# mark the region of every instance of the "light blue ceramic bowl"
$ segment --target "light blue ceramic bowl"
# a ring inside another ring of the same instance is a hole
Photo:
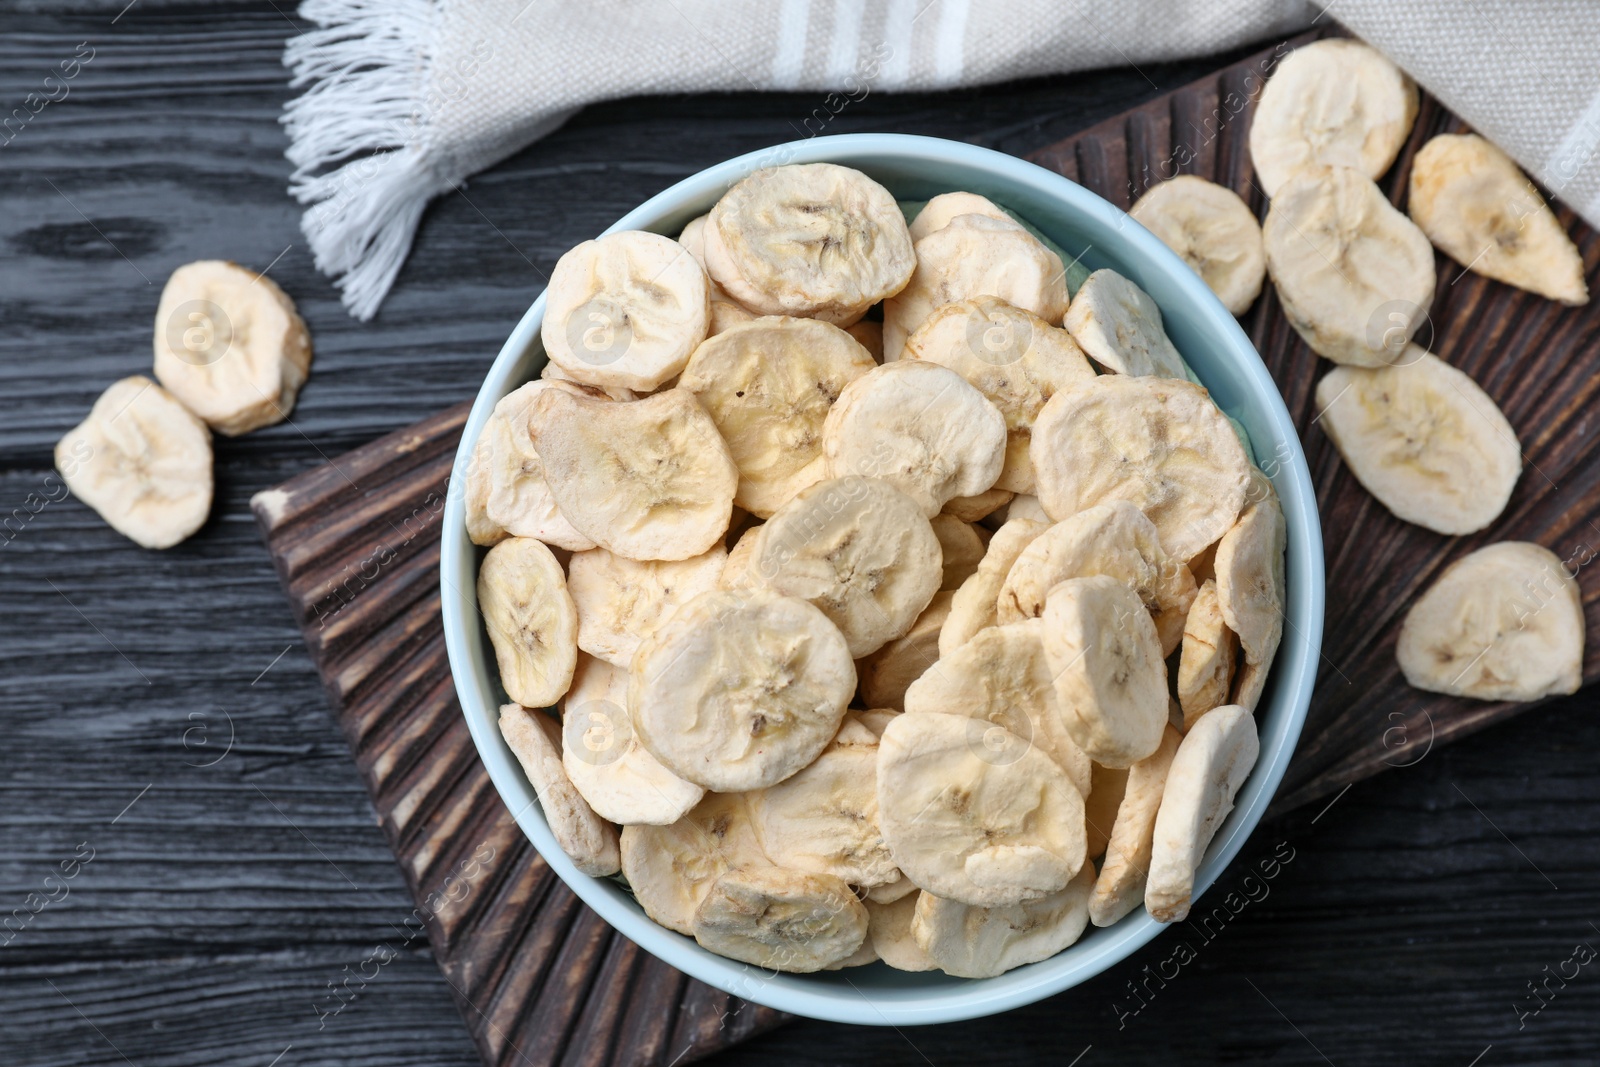
[[[1113,267],[1145,289],[1161,307],[1168,335],[1223,409],[1242,423],[1282,500],[1288,530],[1286,631],[1258,717],[1262,754],[1198,871],[1196,890],[1210,886],[1240,849],[1270,803],[1296,744],[1310,701],[1321,643],[1324,606],[1323,554],[1314,491],[1296,433],[1277,389],[1242,329],[1193,272],[1168,248],[1119,209],[1073,182],[1012,156],[942,139],[890,134],[816,137],[732,159],[678,183],[618,220],[610,230],[643,229],[674,236],[691,219],[707,211],[729,186],[755,169],[778,164],[827,161],[858,168],[886,186],[900,200],[921,200],[952,189],[980,193],[1019,214],[1090,268]],[[1163,930],[1141,909],[1108,929],[1090,928],[1078,943],[1050,959],[983,981],[898,972],[881,965],[810,975],[776,974],[710,954],[690,939],[655,925],[618,884],[580,874],[556,844],[525,776],[497,731],[497,709],[504,698],[477,607],[474,581],[481,552],[468,540],[456,476],[444,516],[441,574],[445,635],[459,699],[483,761],[500,794],[540,854],[582,899],[624,935],[674,967],[719,989],[789,1013],[853,1024],[922,1025],[984,1016],[1024,1005],[1072,987],[1125,958]],[[459,474],[471,460],[471,446],[498,399],[538,375],[545,362],[538,335],[546,300],[539,296],[496,357],[468,419],[455,466]]]

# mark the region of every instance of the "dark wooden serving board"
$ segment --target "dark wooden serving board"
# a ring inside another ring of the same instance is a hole
[[[462,404],[259,494],[252,504],[286,592],[469,1030],[488,1064],[668,1065],[689,1062],[783,1022],[783,1015],[739,1000],[681,975],[616,934],[556,879],[512,821],[477,757],[455,697],[444,648],[438,587],[439,526],[450,469],[467,410]],[[1312,422],[1312,387],[1326,367],[1293,333],[1270,289],[1242,319],[1295,416],[1317,488],[1328,555],[1328,615],[1318,692],[1276,811],[1307,803],[1390,766],[1408,766],[1439,745],[1532,707],[1472,702],[1410,691],[1394,668],[1393,642],[1403,612],[1445,565],[1480,544],[1511,537],[1538,541],[1563,555],[1600,551],[1600,462],[1585,415],[1600,387],[1600,310],[1564,308],[1470,274],[1440,256],[1439,295],[1432,309],[1433,351],[1472,375],[1502,406],[1524,445],[1526,471],[1503,517],[1481,536],[1449,539],[1399,522],[1366,495]],[[1280,45],[1031,156],[1125,208],[1150,185],[1176,173],[1196,173],[1234,188],[1263,215],[1265,200],[1253,184],[1245,137],[1256,94],[1283,50]],[[1461,126],[1425,94],[1414,134],[1383,186],[1399,203],[1411,157],[1431,134]],[[1558,205],[1594,280],[1600,239]],[[1579,572],[1590,628],[1600,624],[1600,580]],[[1585,665],[1585,683],[1600,679],[1600,652],[1591,641]]]

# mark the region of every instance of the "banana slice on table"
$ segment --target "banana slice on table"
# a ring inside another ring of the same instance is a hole
[[[291,299],[269,278],[227,261],[211,260],[188,263],[173,272],[162,291],[154,331],[154,376],[187,408],[220,434],[234,436],[283,421],[294,407],[299,390],[308,377],[312,354],[309,334]]]
[[[1202,387],[1177,379],[1107,375],[1061,390],[1044,407],[1034,427],[1032,453],[1041,504],[1057,522],[1095,505],[1121,499],[1138,506],[1155,525],[1167,554],[1178,561],[1193,558],[1231,527],[1243,506],[1250,464],[1231,424]]]
[[[1262,232],[1267,264],[1285,314],[1296,331],[1315,352],[1335,362],[1359,366],[1379,366],[1400,361],[1410,338],[1424,321],[1435,294],[1436,279],[1433,248],[1420,228],[1392,206],[1372,180],[1344,166],[1302,171],[1289,180],[1273,197]]]
[[[598,877],[613,875],[621,869],[617,831],[595,813],[569,779],[562,765],[560,729],[555,720],[546,714],[514,703],[501,706],[498,728],[534,788],[546,821],[561,848],[582,873]]]
[[[710,307],[710,282],[700,264],[681,244],[661,235],[642,231],[620,231],[581,243],[561,256],[549,278],[541,337],[547,355],[575,380],[603,387],[622,387],[645,392],[656,389],[679,373],[696,346],[708,335]]]
[[[1170,725],[1164,730],[1161,743],[1154,753],[1129,767],[1123,793],[1111,825],[1106,854],[1089,901],[1089,917],[1095,926],[1109,927],[1143,903],[1146,881],[1150,866],[1155,827],[1169,770],[1184,736]]]
[[[1318,166],[1345,166],[1375,180],[1392,164],[1410,131],[1418,109],[1417,86],[1387,58],[1362,42],[1346,39],[1328,39],[1301,46],[1284,58],[1262,91],[1250,129],[1249,146],[1258,181],[1268,196],[1276,197],[1283,185],[1301,170]]]
[[[983,736],[983,744],[992,746],[996,758],[1010,758],[1002,749],[1013,736],[1043,752],[1062,769],[1084,797],[1091,793],[1091,761],[1066,732],[1064,718],[1066,713],[1053,683],[1054,677],[1043,650],[1043,621],[1033,619],[985,629],[931,666],[906,689],[904,703],[906,714],[944,714],[962,716],[992,724],[1000,730]]]
[[[903,880],[910,888],[908,893],[888,902],[876,902],[871,896],[864,902],[868,912],[868,938],[880,959],[892,969],[913,972],[935,970],[939,967],[918,945],[912,931],[912,924],[920,891],[907,880]]]
[[[1396,648],[1397,661],[1409,684],[1420,689],[1483,700],[1525,701],[1575,692],[1583,682],[1585,619],[1580,588],[1562,561],[1546,548],[1527,542],[1508,541],[1489,545],[1465,556],[1448,567],[1410,609],[1402,625]]]
[[[933,599],[906,634],[887,643],[870,655],[858,661],[859,691],[862,701],[875,708],[903,710],[906,690],[939,659],[938,641],[940,632],[951,609],[954,591],[941,590]]]
[[[897,866],[917,886],[959,902],[990,907],[1036,899],[1060,891],[1084,864],[1085,830],[1083,796],[1062,769],[1029,741],[981,719],[934,713],[906,714],[891,720],[880,739],[877,775],[880,826]]]
[[[1412,161],[1408,206],[1410,217],[1439,249],[1474,272],[1570,305],[1585,305],[1589,300],[1582,255],[1531,182],[1505,153],[1476,134],[1439,134],[1427,142]]]
[[[1226,624],[1215,581],[1207,580],[1200,588],[1186,619],[1176,685],[1178,699],[1183,711],[1183,724],[1186,732],[1204,714],[1227,703],[1233,679],[1236,653],[1236,637]]]
[[[726,550],[718,543],[700,556],[680,561],[635,561],[600,548],[574,553],[567,565],[567,589],[575,605],[578,623],[577,641],[579,649],[627,671],[640,644],[664,626],[678,608],[702,593],[716,589],[727,560]]]
[[[636,735],[648,750],[677,775],[719,793],[756,789],[782,782],[816,758],[835,735],[856,685],[856,671],[842,636],[822,612],[802,600],[768,591],[708,591],[681,607],[662,628],[640,645],[632,663],[628,703]]]
[[[693,937],[695,912],[715,881],[732,869],[772,865],[756,839],[745,795],[710,793],[686,815],[671,825],[626,825],[620,835],[620,868],[640,906],[653,921],[679,933]]]
[[[780,857],[786,867],[805,872],[831,875],[863,888],[899,881],[900,874],[878,827],[878,805],[875,786],[878,738],[858,723],[841,730],[839,735],[811,764],[779,784],[748,794],[749,808],[757,837],[766,855]]]
[[[940,544],[917,503],[887,482],[873,478],[847,477],[820,482],[799,493],[762,527],[750,565],[760,583],[777,592],[812,602],[841,630],[853,659],[864,657],[908,632],[939,590],[943,575]]]
[[[703,554],[721,539],[730,522],[739,472],[712,420],[690,391],[672,388],[635,402],[620,403],[583,397],[552,388],[535,397],[529,422],[532,438],[560,511],[580,533],[616,554],[637,560],[683,560]]]
[[[1153,832],[1149,872],[1144,895],[1147,910],[1160,923],[1180,921],[1189,914],[1196,870],[1214,834],[1233,807],[1234,798],[1257,760],[1259,745],[1254,717],[1247,709],[1232,704],[1204,715],[1182,739],[1168,771]]]
[[[1361,484],[1397,517],[1443,534],[1460,535],[1484,529],[1502,513],[1520,475],[1523,463],[1516,433],[1494,402],[1469,376],[1413,344],[1399,365],[1377,368],[1336,367],[1319,382],[1316,391],[1319,422]]]
[[[604,397],[598,389],[558,380],[539,380],[521,386],[497,402],[479,437],[479,448],[489,467],[489,492],[486,504],[487,518],[514,536],[532,537],[572,552],[594,548],[594,541],[577,531],[561,512],[552,493],[530,432],[534,402],[542,393],[556,389],[599,400]]]
[[[844,881],[829,875],[808,873],[776,867],[756,867],[732,870],[718,878],[697,908],[694,919],[694,935],[698,943],[714,953],[760,967],[792,973],[811,973],[848,959],[860,949],[867,936],[868,913]]]
[[[987,550],[988,531],[947,514],[938,514],[929,521],[940,544],[943,564],[943,582],[940,591],[955,591],[976,571]]]
[[[1086,354],[1111,372],[1137,376],[1151,375],[1179,379],[1187,379],[1182,359],[1164,331],[1160,309],[1151,297],[1127,278],[1107,268],[1092,272],[1073,297],[1062,324]]]
[[[909,234],[913,242],[945,227],[959,215],[975,214],[1006,222],[1013,221],[1003,210],[986,198],[976,194],[958,191],[936,195],[928,200],[909,225]]]
[[[1192,175],[1180,175],[1151,187],[1130,210],[1130,215],[1158,237],[1194,270],[1230,312],[1241,316],[1260,295],[1266,269],[1261,226],[1244,200],[1231,189]]]
[[[535,539],[513,537],[488,549],[476,579],[479,605],[496,657],[502,686],[512,699],[530,709],[553,705],[570,687],[577,660],[577,614],[560,564],[547,546]]]
[[[1005,419],[1007,434],[1004,465],[994,487],[1024,494],[1033,491],[1033,474],[1029,451],[1032,425],[1044,403],[1065,385],[1094,377],[1094,371],[1070,334],[1027,311],[1014,307],[994,297],[982,296],[938,307],[906,341],[901,359],[919,359],[942,365],[959,374],[990,401]]]
[[[1154,623],[1135,592],[1126,584],[1106,575],[1065,580],[1050,592],[1043,616],[1043,649],[1064,713],[1065,732],[1092,761],[1111,767],[1128,767],[1157,749],[1168,718],[1167,673]]]
[[[204,524],[214,496],[211,436],[204,422],[189,412],[174,396],[150,379],[135,375],[114,383],[97,399],[86,419],[63,436],[53,452],[56,466],[68,488],[118,532],[145,548],[164,549],[182,542]]]
[[[954,217],[947,224],[915,242],[916,269],[904,289],[884,304],[884,346],[886,363],[900,359],[906,341],[937,308],[951,302],[989,295],[1052,323],[1060,321],[1068,306],[1065,268],[1059,256],[1013,220],[968,213]]]
[[[571,782],[598,815],[614,823],[668,825],[678,821],[704,797],[704,789],[673,774],[636,741],[627,707],[628,671],[583,654],[562,708],[562,764]]]
[[[1107,849],[1118,810],[1125,795],[1131,768],[1109,768],[1099,764],[1091,764],[1091,787],[1086,797],[1087,856],[1097,861],[1103,857]]]
[[[1008,490],[992,489],[974,496],[953,498],[945,503],[943,513],[967,522],[977,522],[990,516],[1009,503],[1015,495]]]
[[[703,234],[709,273],[740,305],[762,314],[810,317],[845,326],[858,320],[868,307],[903,289],[916,262],[904,217],[890,192],[861,172],[827,162],[762,169],[735,184],[712,208]]]
[[[950,613],[941,629],[939,644],[940,656],[947,656],[982,630],[998,624],[997,600],[1011,569],[1027,547],[1050,527],[1048,522],[1025,519],[1008,519],[993,536],[977,569],[954,594]]]
[[[1006,906],[984,908],[966,905],[925,892],[918,896],[911,925],[915,943],[938,968],[953,976],[967,978],[991,978],[1023,965],[1047,959],[1078,941],[1088,924],[1087,900],[1094,882],[1093,864],[1088,862],[1062,890],[1043,897]]]
[[[740,473],[734,503],[760,517],[768,517],[797,493],[827,475],[822,433],[825,418],[844,389],[877,366],[868,352],[843,330],[822,321],[784,317],[764,317],[727,329],[697,347],[677,386],[695,394],[724,439]]]

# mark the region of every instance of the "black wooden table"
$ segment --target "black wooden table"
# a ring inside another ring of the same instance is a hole
[[[62,61],[91,54],[64,97],[34,114],[0,153],[0,663],[0,739],[8,757],[0,788],[0,1064],[470,1065],[476,1061],[447,989],[418,940],[381,967],[370,962],[378,945],[400,946],[411,905],[327,709],[246,506],[252,492],[473,393],[491,358],[561,252],[672,182],[722,158],[793,137],[817,103],[807,95],[713,95],[623,101],[587,109],[561,131],[434,205],[393,295],[373,324],[353,323],[313,267],[285,188],[282,43],[299,26],[289,1],[199,6],[148,0],[43,0],[0,7],[0,113],[22,105]],[[1327,807],[1266,825],[1213,893],[1234,893],[1231,918],[1171,931],[1122,966],[1062,996],[998,1019],[906,1032],[799,1022],[723,1057],[724,1063],[1155,1064],[1202,1062],[1479,1065],[1600,1062],[1600,870],[1600,722],[1592,690],[1352,788]],[[271,273],[297,301],[313,331],[317,362],[291,423],[218,445],[215,514],[192,541],[161,555],[134,548],[65,494],[52,472],[51,447],[113,379],[148,371],[157,292],[173,267],[196,258],[231,258]],[[950,136],[1021,154],[1195,77],[1229,57],[934,95],[872,96],[834,118],[829,132],[893,130]],[[333,1015],[330,989],[360,987],[361,994]]]

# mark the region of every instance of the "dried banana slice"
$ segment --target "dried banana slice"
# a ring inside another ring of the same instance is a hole
[[[772,865],[755,838],[745,795],[710,793],[683,818],[668,826],[624,825],[620,837],[621,870],[641,907],[654,922],[679,933],[693,937],[695,912],[715,881],[731,869]]]
[[[842,632],[853,658],[864,658],[891,640],[906,635],[938,591],[943,575],[939,543],[917,503],[887,482],[872,478],[844,477],[818,483],[801,492],[762,527],[751,566],[760,582],[777,592],[807,600],[820,609]]]
[[[1244,503],[1250,464],[1230,424],[1203,388],[1177,379],[1107,375],[1059,391],[1046,405],[1035,424],[1032,451],[1040,502],[1057,522],[1095,505],[1121,499],[1135,504],[1152,521],[1169,556],[1180,561],[1194,557],[1232,526]]]
[[[1155,827],[1169,770],[1183,738],[1177,729],[1168,726],[1156,751],[1128,769],[1125,787],[1112,824],[1106,854],[1089,901],[1089,917],[1095,926],[1110,926],[1141,905],[1150,864]]]
[[[596,400],[553,389],[541,393],[533,403],[530,421],[532,438],[560,511],[580,533],[616,554],[638,560],[683,560],[703,554],[721,539],[730,522],[739,472],[713,422],[690,391],[672,388],[630,404]]]
[[[97,399],[86,419],[63,436],[53,452],[56,466],[68,488],[118,532],[145,548],[166,549],[186,539],[204,524],[214,496],[211,437],[207,427],[167,391],[146,377],[134,375],[116,382]]]
[[[1227,703],[1232,684],[1236,654],[1236,637],[1226,624],[1214,579],[1207,580],[1200,588],[1186,619],[1176,685],[1178,699],[1183,710],[1183,723],[1185,732],[1204,714]]]
[[[1054,521],[1044,509],[1037,496],[1030,494],[1019,494],[1010,501],[1004,514],[1004,520],[1026,519],[1051,525]]]
[[[574,553],[568,563],[567,588],[577,610],[579,649],[627,671],[640,644],[666,624],[677,608],[704,592],[716,589],[728,555],[719,543],[702,555],[681,561],[635,561],[600,548]]]
[[[740,304],[761,314],[802,316],[847,325],[858,320],[868,307],[901,290],[913,273],[915,258],[904,218],[891,193],[860,171],[828,163],[779,166],[757,171],[733,186],[712,209],[704,231],[705,251],[711,276]]]
[[[1059,256],[1014,221],[977,214],[962,214],[915,243],[916,270],[903,290],[884,303],[884,345],[886,362],[900,359],[906,340],[938,307],[952,302],[988,295],[1034,314],[1048,322],[1059,322],[1068,305],[1065,269]]]
[[[945,227],[958,216],[970,214],[981,215],[1004,222],[1013,222],[1003,210],[986,198],[976,194],[958,191],[938,195],[928,200],[909,225],[909,234],[913,242]]]
[[[1410,131],[1417,112],[1418,94],[1415,84],[1383,55],[1363,43],[1347,39],[1328,39],[1302,46],[1283,59],[1263,90],[1250,129],[1249,146],[1258,181],[1268,196],[1277,197],[1282,186],[1299,171],[1316,166],[1345,166],[1375,180],[1391,165]]]
[[[1094,761],[1110,767],[1128,767],[1157,749],[1168,717],[1167,674],[1153,621],[1135,592],[1127,584],[1105,575],[1065,580],[1050,592],[1043,616],[1043,648],[1063,710],[1064,731]]]
[[[942,591],[953,591],[975,572],[986,552],[986,532],[970,523],[946,514],[933,516],[930,523],[941,548],[943,567]]]
[[[559,844],[580,872],[597,877],[613,875],[621,869],[616,829],[598,816],[571,782],[562,766],[560,728],[553,718],[540,712],[512,703],[500,707],[499,730],[533,786],[549,828]]]
[[[723,569],[717,581],[717,588],[727,590],[759,587],[759,580],[752,568],[757,540],[761,530],[759,525],[746,530],[728,553]]]
[[[1454,562],[1414,604],[1402,624],[1396,651],[1398,663],[1409,684],[1421,689],[1484,700],[1524,701],[1575,692],[1583,682],[1585,619],[1579,586],[1560,559],[1547,549],[1531,543],[1510,541],[1488,545]]]
[[[1105,575],[1126,583],[1151,612],[1183,619],[1197,592],[1193,577],[1181,561],[1168,558],[1155,527],[1142,511],[1127,501],[1115,500],[1083,510],[1045,531],[1025,548],[1008,573],[996,601],[996,620],[1002,624],[1042,616],[1049,591],[1068,578]],[[1163,640],[1164,655],[1172,651]]]
[[[881,478],[915,500],[928,518],[938,514],[948,499],[975,495],[990,489],[1004,466],[1007,432],[1003,415],[976,389],[954,371],[921,360],[881,365],[847,385],[827,414],[822,431],[822,445],[830,474],[835,477],[854,475]]]
[[[967,978],[991,978],[1023,965],[1047,959],[1078,941],[1088,924],[1087,900],[1094,883],[1093,863],[1086,863],[1064,889],[1044,897],[1007,906],[985,908],[966,905],[925,892],[918,896],[911,929],[916,943],[939,968],[953,976]]]
[[[490,547],[511,535],[488,515],[488,502],[492,487],[493,446],[486,433],[480,433],[472,458],[463,476],[463,499],[466,527],[471,541],[476,545]]]
[[[690,221],[676,239],[690,254],[707,274],[710,298],[712,302],[711,314],[713,324],[709,334],[720,332],[715,325],[719,315],[727,315],[735,321],[754,319],[756,315],[740,306],[710,277],[706,259],[704,229],[709,216],[701,215]],[[725,321],[724,328],[733,323]]]
[[[496,656],[502,687],[515,702],[530,708],[550,707],[568,691],[576,665],[577,614],[560,564],[547,546],[535,539],[513,537],[489,549],[480,568],[477,581],[478,603]]]
[[[867,934],[868,917],[866,909],[842,880],[826,874],[812,874],[776,867],[756,867],[732,870],[717,879],[695,912],[693,931],[698,944],[715,953],[763,968],[792,973],[811,973],[848,959],[862,946]]]
[[[1436,280],[1433,250],[1422,230],[1392,206],[1376,185],[1361,173],[1342,166],[1304,171],[1291,178],[1274,196],[1262,231],[1267,264],[1288,321],[1315,352],[1337,363],[1359,366],[1379,366],[1399,361],[1412,334],[1419,328],[1434,297]]]
[[[1007,490],[992,489],[974,496],[953,498],[946,502],[943,513],[966,522],[977,522],[993,514],[1006,505],[1013,499],[1014,494]]]
[[[1091,859],[1099,860],[1106,852],[1119,807],[1125,795],[1131,768],[1109,768],[1099,764],[1092,764],[1090,790],[1086,797],[1087,854]]]
[[[1234,315],[1244,314],[1259,296],[1266,273],[1261,226],[1247,204],[1233,190],[1193,175],[1180,175],[1151,187],[1130,210],[1130,215],[1182,258]]]
[[[632,665],[628,703],[636,736],[653,755],[680,777],[720,793],[757,789],[781,782],[813,761],[835,735],[856,685],[856,670],[842,637],[826,616],[805,601],[764,591],[716,591],[703,594],[678,609],[669,622],[640,645]]]
[[[1215,832],[1232,808],[1235,796],[1254,765],[1260,749],[1253,714],[1240,706],[1227,706],[1204,715],[1184,737],[1170,765],[1154,827],[1149,870],[1144,897],[1148,911],[1159,923],[1182,921],[1189,912],[1196,870]]]
[[[847,333],[861,345],[873,359],[875,363],[881,363],[883,358],[883,344],[882,325],[881,321],[862,320],[845,328]]]
[[[1187,379],[1182,360],[1164,331],[1160,310],[1153,299],[1135,284],[1110,268],[1094,271],[1075,294],[1062,324],[1087,355],[1106,369],[1119,374]]]
[[[1029,453],[1032,425],[1044,403],[1067,383],[1094,378],[1094,371],[1070,334],[1027,311],[1016,308],[994,297],[982,296],[938,307],[907,340],[901,359],[921,359],[944,366],[961,375],[996,407],[1005,419],[1007,436],[1004,465],[995,488],[1024,493],[1032,492],[1034,479]]]
[[[664,236],[642,231],[620,231],[580,244],[560,257],[550,277],[540,335],[547,355],[576,381],[650,392],[680,373],[695,347],[707,337],[710,310],[709,281],[704,270],[684,246]]]
[[[909,892],[889,902],[877,902],[869,896],[865,903],[868,913],[868,938],[880,959],[891,968],[912,972],[935,970],[939,967],[918,945],[912,931],[912,924],[920,891],[908,882]]]
[[[982,739],[984,745],[993,745],[996,758],[1011,758],[1002,748],[1014,737],[1042,751],[1063,770],[1081,794],[1087,796],[1091,788],[1091,761],[1067,733],[1064,724],[1065,711],[1053,685],[1054,676],[1043,653],[1043,620],[1029,620],[985,629],[931,666],[905,690],[904,705],[907,714],[944,714],[962,716],[992,724],[1001,730]]]
[[[173,272],[162,291],[154,331],[154,375],[182,404],[220,434],[234,436],[283,421],[295,405],[298,391],[307,379],[312,356],[310,336],[291,299],[269,278],[227,261],[209,260],[186,264]]]
[[[642,394],[623,386],[600,386],[578,381],[565,371],[557,364],[547,360],[540,373],[540,379],[544,381],[569,383],[592,395],[596,390],[613,400],[628,401],[639,399]]]
[[[880,826],[897,866],[919,887],[960,902],[990,907],[1032,900],[1059,891],[1084,866],[1084,799],[1063,770],[1026,740],[980,719],[935,713],[907,714],[890,721],[880,742],[877,781]]]
[[[1521,450],[1514,430],[1491,398],[1469,376],[1412,344],[1400,365],[1373,369],[1337,367],[1318,383],[1316,394],[1320,423],[1362,485],[1397,517],[1441,533],[1455,535],[1482,530],[1498,517],[1506,505],[1522,470]]]
[[[1435,245],[1459,263],[1480,274],[1569,305],[1585,305],[1589,300],[1581,254],[1536,189],[1506,154],[1476,134],[1440,134],[1423,146],[1412,163],[1408,208],[1410,216]]]
[[[808,766],[779,784],[747,795],[756,836],[767,855],[781,858],[784,866],[796,870],[835,876],[856,886],[869,887],[897,881],[901,878],[878,827],[878,805],[875,786],[878,740],[868,729],[855,723],[855,730],[846,729]]]
[[[1279,500],[1264,475],[1253,471],[1255,484],[1265,487],[1265,493],[1252,493],[1254,500],[1217,545],[1214,566],[1219,608],[1228,627],[1237,635],[1247,662],[1263,666],[1270,665],[1281,639],[1284,616],[1286,528]]]
[[[695,394],[722,436],[740,472],[735,504],[765,519],[805,487],[827,476],[822,437],[825,417],[844,389],[876,366],[869,353],[842,329],[816,320],[766,316],[722,331],[697,347],[677,385]]]
[[[591,387],[557,380],[541,380],[525,384],[499,400],[479,436],[479,447],[489,466],[489,495],[485,506],[488,518],[514,536],[532,537],[572,552],[594,548],[594,541],[578,532],[561,512],[548,483],[529,428],[535,401],[541,393],[555,389],[597,399],[602,395]]]
[[[904,710],[905,690],[939,659],[938,641],[941,630],[951,610],[954,591],[940,591],[906,634],[887,643],[857,663],[860,682],[859,691],[863,702],[875,708]]]
[[[635,739],[627,706],[628,672],[589,656],[580,656],[574,679],[562,707],[562,764],[571,782],[597,814],[613,823],[667,825],[677,821],[703,799],[704,789],[671,773]]]
[[[947,656],[983,629],[997,624],[997,599],[1014,564],[1028,546],[1049,528],[1048,522],[1009,518],[992,537],[986,552],[975,573],[964,582],[952,599],[951,612],[941,630],[939,641],[940,656]]]

